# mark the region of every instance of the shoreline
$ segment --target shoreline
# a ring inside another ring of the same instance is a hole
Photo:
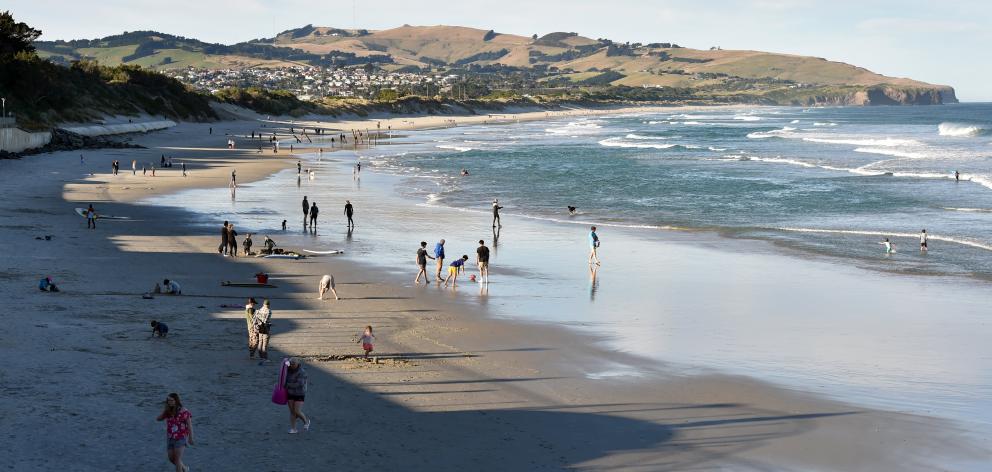
[[[168,183],[142,188],[113,188],[104,175],[66,186],[64,197],[70,202],[103,199],[112,213],[134,215],[135,221],[123,224],[102,221],[96,235],[109,228],[109,240],[91,240],[83,261],[63,259],[61,303],[25,297],[7,287],[5,295],[27,303],[33,316],[15,321],[12,331],[24,339],[45,340],[57,348],[67,341],[43,334],[45,329],[82,323],[69,343],[88,349],[75,353],[105,373],[99,379],[109,385],[132,386],[108,395],[82,387],[99,412],[125,401],[128,405],[104,437],[121,440],[121,447],[148,452],[148,457],[117,458],[126,465],[144,467],[165,462],[151,425],[124,439],[118,433],[147,422],[139,418],[155,413],[152,401],[179,384],[194,392],[194,414],[209,417],[202,427],[208,440],[187,455],[192,464],[273,463],[236,438],[225,438],[219,433],[232,428],[263,432],[275,446],[292,443],[280,429],[284,410],[265,404],[271,371],[243,362],[243,321],[238,310],[196,309],[199,303],[213,303],[209,280],[264,268],[287,281],[273,293],[280,296],[275,316],[292,328],[275,334],[272,347],[282,354],[337,356],[355,349],[342,340],[374,314],[383,330],[383,350],[395,354],[386,364],[366,364],[351,360],[310,363],[316,389],[307,407],[328,429],[310,434],[333,441],[341,450],[306,458],[277,457],[282,463],[351,465],[357,461],[342,456],[363,448],[380,465],[404,463],[415,469],[437,469],[420,453],[444,441],[456,450],[441,463],[490,468],[499,451],[476,447],[453,436],[472,430],[474,444],[491,444],[510,435],[519,455],[500,465],[555,469],[565,466],[585,468],[630,467],[636,464],[707,465],[852,468],[870,464],[883,468],[925,468],[929,457],[907,455],[905,450],[884,450],[862,436],[870,431],[886,443],[922,446],[926,451],[971,455],[966,442],[957,440],[952,426],[935,435],[935,419],[861,410],[852,415],[847,406],[733,376],[684,377],[662,372],[636,382],[601,385],[581,378],[562,359],[602,362],[603,358],[632,361],[623,354],[603,351],[580,341],[589,338],[552,327],[483,318],[386,282],[381,272],[349,261],[318,257],[305,263],[220,259],[211,253],[216,238],[190,226],[191,215],[127,203],[149,194],[168,194],[181,186]],[[155,281],[144,272],[149,265],[187,274],[181,279],[188,296],[153,301],[175,317],[176,338],[144,349],[133,343],[144,330],[143,302],[132,295],[104,295],[111,317],[80,317],[74,305],[97,302],[86,291],[111,293],[121,284],[132,290]],[[13,183],[6,189],[18,199],[13,208],[37,207],[63,230],[46,253],[65,256],[76,250],[76,215],[62,216],[50,200],[40,205]],[[341,279],[346,300],[315,305],[311,285],[326,264],[337,274],[368,274]],[[25,434],[6,444],[18,465],[80,460],[72,453],[63,458],[28,457],[23,454],[51,441]],[[202,157],[194,171],[197,185],[226,187],[228,159]],[[265,162],[246,167],[239,164],[239,182],[260,179],[292,162]],[[114,260],[123,273],[111,282],[86,275],[88,261]],[[43,362],[67,362],[30,346],[6,339],[0,345]],[[31,268],[56,262],[17,255],[21,265],[13,275],[30,286]],[[379,441],[370,444],[346,432],[368,422],[371,412]],[[29,165],[0,163],[3,167],[44,179],[61,190],[62,182]],[[256,395],[257,414],[248,416],[230,390]],[[59,392],[36,397],[47,412],[66,401]],[[72,174],[74,152],[44,164]],[[127,364],[104,372],[112,360],[101,358],[101,343]],[[169,355],[171,369],[142,372],[159,355]],[[177,150],[189,159],[227,151],[207,148]],[[16,240],[15,247],[27,255],[37,242]],[[744,425],[756,438],[728,439]],[[79,381],[79,375],[65,370],[56,383]],[[101,153],[104,161],[131,154],[126,150]],[[244,453],[238,458],[221,457],[221,447]],[[42,228],[7,228],[23,237]],[[31,216],[7,211],[11,218],[21,218],[30,227]],[[198,128],[180,125],[179,138]],[[120,276],[145,276],[149,281],[122,280]],[[79,420],[70,415],[54,413],[71,424]],[[43,317],[48,327],[38,328],[32,319]],[[395,427],[410,428],[403,434],[385,433]],[[149,395],[134,408],[134,394]],[[170,139],[175,136],[149,135],[144,140]],[[25,374],[28,367],[14,367],[14,376]],[[100,335],[109,328],[117,333],[107,339]],[[10,426],[26,427],[30,420],[19,420]],[[471,387],[459,390],[444,389],[458,384]],[[88,467],[92,460],[73,463]],[[804,454],[812,445],[818,453]]]

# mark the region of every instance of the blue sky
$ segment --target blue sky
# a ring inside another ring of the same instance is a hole
[[[45,31],[43,39],[95,38],[127,31],[149,29],[227,44],[271,35],[275,32],[306,25],[383,29],[408,24],[419,25],[452,24],[526,35],[570,30],[589,37],[638,42],[675,42],[687,47],[761,50],[817,56],[859,65],[880,73],[954,86],[960,99],[967,101],[992,101],[992,51],[992,2],[973,0],[920,1],[776,0],[653,1],[521,0],[440,2],[400,0],[359,1],[345,0],[112,0],[90,1],[13,0],[5,4],[17,18]]]

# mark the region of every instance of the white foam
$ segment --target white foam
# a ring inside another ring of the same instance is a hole
[[[444,144],[446,145],[437,145],[436,147],[441,149],[445,149],[458,151],[461,152],[465,152],[473,150],[473,148],[471,147],[452,145],[448,145]]]
[[[724,148],[719,148],[711,146],[710,147],[709,145],[708,150],[716,152],[722,152],[727,150]]]
[[[809,233],[841,234],[904,238],[909,238],[918,239],[920,237],[919,233],[912,233],[890,232],[866,230],[829,229],[813,228],[791,227],[779,227],[774,229],[783,231]],[[961,237],[951,236],[945,236],[933,234],[928,234],[928,239],[932,240],[941,241],[992,251],[992,244]]]
[[[737,115],[733,117],[734,120],[743,121],[753,122],[754,121],[759,121],[763,118],[757,117],[759,116],[747,115]]]
[[[891,138],[876,139],[854,138],[833,138],[803,137],[804,141],[829,144],[844,144],[858,146],[881,146],[885,147],[908,146],[918,146],[921,144],[915,140]]]
[[[571,135],[594,134],[598,133],[598,130],[602,128],[596,121],[581,120],[579,121],[570,122],[563,126],[557,127],[546,128],[545,132],[558,135]]]
[[[668,149],[679,145],[678,144],[670,143],[654,143],[632,142],[627,142],[623,141],[619,138],[613,137],[615,138],[610,138],[599,141],[599,145],[610,147],[632,148],[651,149]]]
[[[664,140],[669,139],[669,137],[657,136],[645,136],[631,133],[626,135],[625,138],[629,139],[642,140]]]
[[[790,122],[790,124],[796,124],[800,123],[800,120],[796,119]]]
[[[814,126],[817,126],[821,127],[825,126],[828,127],[837,126],[837,123],[831,122],[814,122]]]
[[[797,128],[786,126],[778,130],[774,130],[763,132],[753,132],[746,135],[747,138],[752,139],[763,139],[775,137],[788,137]]]
[[[892,149],[881,148],[859,147],[854,150],[854,152],[876,154],[887,155],[895,157],[914,159],[921,159],[929,157],[924,154]]]
[[[942,208],[945,210],[963,212],[989,213],[992,213],[992,209],[978,208],[965,208],[947,207]]]
[[[960,137],[976,136],[989,133],[990,130],[978,125],[962,123],[945,122],[938,125],[938,132],[940,136]]]

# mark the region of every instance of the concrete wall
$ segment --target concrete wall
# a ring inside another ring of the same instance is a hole
[[[61,128],[71,132],[86,136],[100,136],[151,131],[169,128],[177,125],[174,121],[168,120],[134,123],[125,123],[101,125],[93,125],[69,127]]]
[[[27,132],[17,128],[0,128],[0,150],[10,152],[20,152],[29,149],[40,147],[48,144],[51,140],[52,132]]]

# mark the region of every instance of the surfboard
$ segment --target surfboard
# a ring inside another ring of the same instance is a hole
[[[263,256],[263,258],[286,259],[299,259],[305,257],[297,254],[270,254]]]
[[[339,254],[343,254],[345,252],[340,250],[317,251],[316,251],[304,249],[302,250],[307,253],[323,255]]]
[[[229,281],[226,281],[221,283],[222,286],[229,287],[246,287],[263,288],[261,287],[268,288],[277,288],[277,286],[271,284],[249,283],[233,283]]]
[[[97,213],[97,219],[107,219],[122,220],[126,220],[130,219],[129,217],[106,215]],[[75,212],[81,217],[86,218],[86,208],[75,208]]]

